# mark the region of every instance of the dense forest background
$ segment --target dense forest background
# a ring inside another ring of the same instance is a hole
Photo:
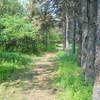
[[[26,52],[35,53],[49,49],[49,47],[54,48],[55,48],[55,45],[52,45],[53,42],[55,44],[58,40],[59,42],[58,36],[59,38],[59,34],[56,34],[56,29],[54,30],[52,29],[53,25],[52,18],[48,18],[53,16],[50,16],[47,11],[43,12],[43,14],[41,15],[38,8],[36,7],[37,5],[37,3],[32,3],[32,1],[30,1],[26,4],[27,6],[21,4],[19,1],[15,0],[9,1],[10,0],[6,1],[1,1],[1,10],[0,8],[1,16],[0,21],[1,37],[0,42],[1,40],[1,48],[5,50],[10,51]],[[24,7],[24,6],[28,8],[26,10]],[[48,15],[45,16],[45,13],[47,13]],[[55,34],[53,34],[54,32]],[[54,38],[56,39],[53,39]]]
[[[100,85],[98,89],[96,85],[98,82],[99,84],[100,72],[100,17],[100,0],[0,0],[0,82],[1,84],[5,82],[13,81],[17,79],[16,72],[19,76],[22,72],[21,71],[26,69],[26,65],[32,62],[34,57],[35,58],[42,55],[46,52],[55,52],[58,54],[55,58],[56,66],[56,70],[59,74],[54,78],[54,84],[55,89],[60,96],[57,96],[62,100],[91,100],[93,94],[93,100],[99,100],[99,96],[95,94],[100,94],[99,89],[100,91]],[[11,100],[10,98],[6,100]]]

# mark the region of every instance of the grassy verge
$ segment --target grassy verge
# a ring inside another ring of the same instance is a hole
[[[32,59],[29,55],[18,53],[14,53],[4,52],[0,52],[0,82],[10,81],[16,78],[17,79],[18,78],[17,75],[19,75],[19,77],[22,72],[23,71],[24,71],[28,68],[24,67],[33,60]]]
[[[83,76],[80,68],[76,62],[76,57],[74,56],[65,56],[67,55],[63,52],[60,52],[58,55],[56,60],[58,61],[58,65],[56,69],[56,72],[59,74],[55,77],[54,82],[54,86],[56,87],[58,91],[57,92],[59,100],[92,100],[92,87],[91,83],[85,84],[84,80],[84,76]]]

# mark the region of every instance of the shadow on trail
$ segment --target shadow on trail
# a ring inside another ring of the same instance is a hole
[[[55,73],[53,72],[54,68],[53,57],[54,59],[55,54],[49,53],[47,54],[43,55],[45,56],[38,57],[32,60],[27,61],[27,63],[25,64],[21,63],[17,64],[11,61],[9,61],[5,64],[5,68],[1,63],[3,69],[4,67],[6,70],[2,72],[8,72],[7,77],[1,81],[0,90],[2,87],[5,89],[1,90],[3,92],[0,92],[1,97],[3,97],[7,95],[5,92],[5,91],[9,91],[7,93],[9,92],[9,98],[6,100],[10,100],[11,99],[10,97],[15,95],[15,96],[20,94],[22,96],[18,96],[20,97],[24,96],[25,97],[29,97],[29,93],[31,95],[33,95],[35,91],[37,93],[35,94],[37,97],[38,92],[36,91],[42,91],[38,93],[45,96],[45,92],[43,95],[42,92],[46,90],[47,91],[52,90],[52,86],[51,85],[52,81],[52,77],[54,77]],[[36,97],[32,96],[30,97],[34,98]],[[8,68],[10,68],[11,68],[12,65],[12,70]],[[20,61],[22,61],[18,59],[18,58],[16,59]],[[6,60],[7,58],[3,60],[7,61]],[[18,99],[16,100],[21,100],[19,99]],[[50,96],[46,97],[47,98]],[[32,99],[31,99],[30,100],[34,100]],[[9,62],[10,64],[8,64]],[[9,65],[9,67],[7,66]],[[28,100],[30,99],[26,99]],[[25,60],[25,57],[24,58]],[[27,60],[27,57],[26,58]]]
[[[33,84],[29,86],[25,86],[28,85],[29,81],[30,83],[36,73],[31,70],[33,69],[35,60],[33,60],[30,56],[23,54],[18,53],[14,53],[4,52],[5,53],[1,52],[0,53],[0,63],[1,61],[0,68],[0,81],[1,85],[7,89],[7,88],[14,87],[19,88],[19,87],[23,89],[27,88],[25,89],[29,90],[28,89],[33,87]]]

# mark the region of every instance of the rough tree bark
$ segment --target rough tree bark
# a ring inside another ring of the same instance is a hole
[[[97,26],[96,39],[96,52],[95,55],[96,53],[95,62],[95,70],[97,71],[96,74],[97,77],[99,73],[100,75],[100,0],[96,0],[99,2],[97,2],[98,6],[97,4],[98,9],[97,7],[98,11],[97,12]],[[99,81],[100,81],[100,80],[99,79]]]
[[[77,61],[80,66],[81,66],[81,61],[82,49],[82,37],[81,26],[80,19],[78,22],[78,56]]]
[[[77,38],[78,50],[78,54],[77,61],[80,66],[81,66],[81,60],[82,52],[81,54],[82,50],[82,29],[81,25],[82,27],[81,23],[82,25],[81,16],[81,0],[79,0],[79,5],[77,11],[78,12],[77,15],[78,15],[77,18]]]
[[[76,20],[77,19],[73,18],[73,30],[72,43],[72,54],[75,55],[76,51]]]
[[[96,40],[96,51],[95,55],[96,53],[95,62],[95,77],[96,75],[95,80],[93,92],[93,100],[100,100],[100,0],[97,0],[97,27]]]
[[[66,14],[65,19],[65,35],[64,33],[65,37],[65,50],[67,55],[69,55],[69,47],[68,34],[68,16]]]
[[[95,75],[94,73],[95,73],[94,63],[95,59],[95,41],[96,27],[96,23],[95,25],[96,19],[96,15],[97,17],[96,10],[96,0],[81,0],[82,12],[82,52],[81,65],[83,69],[83,71],[85,75],[85,79],[86,81],[93,80]]]
[[[65,19],[62,23],[63,26],[62,27],[63,39],[63,50],[65,50],[66,46],[66,38],[65,33],[66,35],[65,30]]]

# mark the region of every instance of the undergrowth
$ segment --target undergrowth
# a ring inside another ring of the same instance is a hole
[[[57,93],[59,100],[92,100],[92,85],[93,84],[89,83],[86,84],[84,80],[84,76],[82,74],[81,69],[76,62],[76,56],[66,56],[65,52],[60,52],[56,58],[56,59],[58,63],[56,70],[57,74],[58,73],[56,77],[54,79],[54,84],[52,84],[56,87],[54,88],[57,88]]]
[[[10,81],[14,78],[15,80],[15,75],[17,80],[18,77],[17,76],[19,73],[19,77],[22,72],[23,70],[24,72],[26,68],[27,69],[25,66],[32,61],[32,58],[28,55],[20,53],[15,52],[17,53],[15,53],[11,52],[13,53],[9,52],[0,52],[0,82],[9,81]]]

